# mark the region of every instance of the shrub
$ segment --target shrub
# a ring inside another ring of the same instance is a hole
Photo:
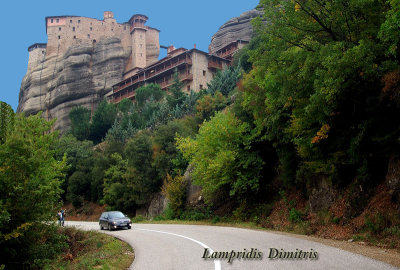
[[[147,220],[147,218],[141,215],[139,215],[131,219],[132,223],[137,223]]]
[[[169,202],[169,207],[171,208],[173,215],[173,217],[179,217],[184,208],[184,205],[186,197],[186,188],[187,184],[184,180],[183,176],[177,174],[174,178],[170,176],[172,175],[167,174],[166,178],[164,179],[164,183],[162,187],[162,193],[168,198]]]
[[[184,220],[195,221],[203,220],[208,218],[210,217],[210,213],[207,211],[203,212],[198,210],[187,210],[183,212],[180,218]]]
[[[289,221],[292,223],[299,223],[304,220],[305,215],[306,214],[301,211],[300,211],[293,207],[293,208],[290,209],[289,214]]]

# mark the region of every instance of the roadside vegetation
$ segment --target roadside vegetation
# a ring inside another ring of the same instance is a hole
[[[324,237],[368,242],[399,249],[400,207],[400,192],[385,182],[389,165],[400,161],[400,63],[400,4],[399,0],[381,1],[374,0],[358,1],[268,1],[260,0],[260,6],[264,11],[264,19],[254,20],[255,35],[248,46],[236,54],[231,68],[219,72],[205,89],[197,93],[183,93],[176,73],[174,83],[166,94],[158,85],[148,84],[136,90],[136,103],[124,99],[117,105],[101,102],[91,117],[88,108],[78,107],[70,112],[71,130],[59,138],[56,133],[49,133],[51,123],[38,116],[23,117],[2,106],[0,149],[0,245],[7,260],[0,263],[25,265],[53,257],[62,250],[56,234],[50,234],[53,255],[36,251],[44,234],[52,231],[51,227],[43,231],[40,222],[53,220],[60,202],[71,203],[78,210],[90,202],[133,215],[148,206],[154,194],[161,192],[169,199],[169,206],[156,220],[207,220],[212,223],[231,222],[248,222],[264,228],[287,230]],[[196,204],[188,202],[188,185],[200,186],[202,191]]]
[[[67,270],[71,269],[128,269],[134,258],[134,254],[132,249],[127,243],[108,235],[91,231],[84,231],[78,230],[72,227],[58,228],[58,232],[65,237],[65,242],[67,246],[63,253],[51,260],[47,261],[43,268],[48,270],[52,269],[56,270],[63,269]]]

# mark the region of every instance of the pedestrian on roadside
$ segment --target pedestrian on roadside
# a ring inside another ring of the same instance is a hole
[[[62,221],[63,215],[60,209],[57,214],[58,221],[58,225],[61,226],[62,225]]]
[[[61,226],[64,226],[65,218],[65,209],[63,210],[62,208],[61,213]]]

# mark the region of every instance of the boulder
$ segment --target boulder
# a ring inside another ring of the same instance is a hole
[[[164,195],[160,193],[156,193],[151,201],[147,210],[146,215],[149,218],[153,218],[160,215],[166,208],[168,204],[168,200]]]
[[[191,165],[190,164],[184,174],[184,180],[186,183],[186,204],[191,207],[195,207],[203,204],[204,201],[200,191],[202,191],[201,187],[194,184],[192,182],[191,172],[193,171],[193,166]]]
[[[323,179],[320,180],[318,186],[313,188],[310,196],[309,197],[309,203],[311,212],[315,213],[322,210],[327,210],[331,206],[335,199],[336,193],[332,186],[327,180]]]

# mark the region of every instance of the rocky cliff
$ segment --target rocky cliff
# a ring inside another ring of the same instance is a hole
[[[17,112],[23,112],[28,115],[43,111],[45,116],[49,119],[57,118],[54,128],[64,132],[69,128],[69,113],[72,108],[79,105],[87,107],[90,110],[96,107],[97,105],[111,89],[112,85],[122,80],[125,65],[128,60],[130,53],[123,48],[120,39],[115,37],[99,39],[95,44],[89,43],[85,43],[77,44],[71,47],[62,55],[54,54],[50,57],[44,57],[34,68],[29,68],[27,73],[22,80],[19,98],[19,103]]]
[[[247,11],[243,13],[238,17],[233,18],[229,20],[219,28],[219,30],[213,35],[211,39],[211,43],[209,46],[209,52],[213,53],[220,49],[226,45],[234,41],[243,40],[250,41],[253,33],[251,22],[253,18],[261,16],[263,12],[254,8],[253,10]]]

